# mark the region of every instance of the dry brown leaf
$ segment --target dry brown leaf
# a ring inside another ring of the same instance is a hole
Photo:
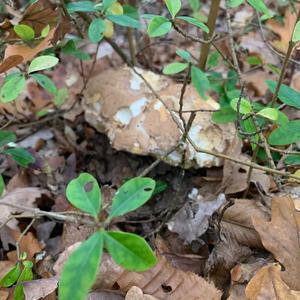
[[[230,271],[237,262],[242,262],[248,258],[252,253],[249,247],[242,246],[235,241],[228,237],[223,234],[221,236],[222,240],[216,244],[207,261],[206,266],[206,272],[209,273],[209,277],[215,284],[219,289],[225,289],[227,285],[230,278]]]
[[[19,44],[11,45],[7,45],[6,49],[5,50],[5,59],[6,59],[11,56],[15,55],[19,55],[23,57],[23,62],[30,60],[35,57],[38,53],[44,50],[52,47],[52,46],[51,42],[54,35],[55,29],[56,28],[52,28],[46,38],[41,41],[37,46],[32,48],[26,45],[17,45]]]
[[[19,38],[13,29],[14,23],[24,24],[30,26],[34,31],[36,36],[40,35],[42,30],[48,25],[52,28],[56,26],[58,19],[58,12],[54,10],[53,4],[51,5],[50,1],[43,0],[39,0],[34,3],[28,6],[24,12],[22,18],[11,23],[7,18],[0,26],[4,30],[9,33],[7,40],[12,39]]]
[[[288,9],[287,9],[285,13],[284,20],[284,26],[280,23],[273,19],[267,21],[267,26],[275,33],[279,36],[279,40],[276,40],[270,43],[275,47],[275,48],[281,52],[286,53],[294,28],[295,23],[297,19],[297,14]]]
[[[43,298],[47,296],[55,291],[58,285],[58,280],[55,276],[50,278],[46,278],[29,281],[27,281],[22,284],[23,286],[25,297],[26,300],[37,300]]]
[[[37,198],[41,197],[41,195],[47,193],[47,191],[38,188],[32,187],[26,188],[19,188],[15,190],[4,195],[1,200],[3,202],[7,202],[13,205],[13,204],[21,206],[34,207],[34,203]],[[22,209],[8,206],[4,205],[0,205],[0,224],[6,222],[11,215],[15,213],[22,212]],[[12,229],[17,229],[17,221],[14,219],[5,224]]]
[[[8,293],[7,289],[5,290],[0,289],[0,298],[1,300],[5,300],[8,299],[9,295],[9,291]]]
[[[246,285],[240,284],[232,284],[230,287],[228,294],[229,295],[227,299],[228,300],[250,300],[246,298],[245,291]]]
[[[15,264],[9,260],[4,260],[6,261],[0,261],[0,278],[1,278],[15,266]]]
[[[88,294],[88,296],[84,299],[87,300],[124,300],[124,296],[114,293],[114,291],[103,291],[99,292],[95,292]]]
[[[116,282],[122,290],[128,291],[133,286],[137,286],[141,288],[144,293],[151,295],[159,299],[168,300],[178,300],[185,299],[194,300],[221,299],[221,292],[214,287],[214,286],[195,274],[190,272],[184,272],[175,268],[163,257],[159,257],[159,260],[156,266],[148,271],[142,273],[130,272],[124,272]]]
[[[25,235],[24,235],[19,243],[20,254],[21,253],[25,252],[27,255],[28,260],[32,260],[35,254],[41,252],[42,248],[40,244],[33,234],[30,232]],[[17,260],[16,251],[12,251],[7,254],[8,258],[12,261],[16,261]],[[18,240],[20,236],[20,232],[15,230],[12,230],[12,235],[16,242]]]
[[[273,254],[277,261],[278,261],[284,265],[285,269],[281,274],[282,279],[289,285],[291,289],[300,290],[300,278],[299,274],[300,266],[300,248],[299,241],[300,219],[300,213],[295,208],[294,203],[292,198],[287,196],[288,197],[281,197],[273,198],[272,203],[272,220],[269,222],[261,218],[252,217],[253,225],[261,237],[264,247]]]
[[[250,280],[258,270],[262,267],[268,263],[265,259],[258,259],[258,260],[252,263],[246,263],[242,264],[240,263],[235,266],[231,271],[231,279],[233,282],[243,284],[241,283],[249,282]]]
[[[142,290],[138,287],[136,286],[134,286],[130,288],[126,295],[125,300],[158,300],[158,299],[150,295],[144,294]]]
[[[221,291],[215,288],[213,284],[208,283],[207,281],[193,273],[189,272],[185,272],[175,268],[162,256],[158,256],[159,259],[157,265],[153,268],[145,272],[128,272],[116,264],[108,254],[104,253],[102,260],[101,265],[94,288],[97,289],[107,289],[112,288],[116,283],[120,288],[121,290],[127,292],[133,285],[141,288],[144,293],[162,300],[180,300],[184,299],[195,300],[214,300],[221,299]],[[80,245],[80,243],[76,243],[64,251],[57,260],[53,268],[57,275],[62,271],[63,265],[68,258],[71,252]]]
[[[254,227],[252,223],[252,217],[262,219],[266,221],[269,220],[270,213],[269,213],[268,209],[259,202],[255,200],[241,199],[235,199],[234,204],[225,210],[225,212],[221,222],[221,226],[222,232],[224,232],[228,235],[234,240],[243,245],[251,247],[259,248],[263,248],[260,237]]]
[[[248,174],[249,167],[237,164],[229,160],[225,160],[224,164],[222,186],[226,187],[225,194],[231,194],[243,191],[247,188],[248,184],[247,182]],[[236,136],[233,140],[228,149],[226,154],[246,162],[250,162],[250,158],[247,156],[241,153],[241,140]],[[271,177],[263,173],[263,171],[254,169],[252,173],[250,181],[254,183],[258,181],[266,193],[268,191],[271,185]]]
[[[266,266],[260,269],[256,274],[251,280],[246,288],[246,295],[248,299],[255,300],[264,300],[268,299],[285,300],[300,300],[300,292],[293,290],[281,280],[281,267],[277,264]]]
[[[7,71],[12,68],[16,66],[21,63],[22,63],[23,59],[23,56],[19,55],[12,55],[3,60],[1,64],[0,65],[0,74]]]

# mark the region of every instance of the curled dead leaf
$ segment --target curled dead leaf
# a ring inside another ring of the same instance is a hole
[[[300,252],[299,239],[300,217],[300,212],[295,209],[294,203],[292,197],[286,196],[288,197],[281,197],[273,198],[272,203],[272,217],[270,222],[263,219],[254,217],[252,218],[253,224],[260,236],[264,247],[272,253],[278,262],[279,261],[285,267],[285,271],[280,273],[283,280],[291,289],[300,290],[300,278],[299,274],[300,266]]]
[[[260,269],[247,285],[246,290],[246,295],[248,299],[255,300],[271,299],[286,300],[300,300],[300,292],[291,289],[286,283],[282,281],[281,276],[281,268],[279,264],[273,264],[264,267]]]

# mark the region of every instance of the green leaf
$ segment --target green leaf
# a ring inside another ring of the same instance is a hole
[[[0,130],[0,147],[2,147],[8,144],[8,143],[15,142],[16,140],[16,135],[12,132],[10,131]]]
[[[108,19],[114,23],[118,24],[118,25],[126,27],[135,28],[139,29],[141,26],[139,21],[127,15],[106,15],[107,19]]]
[[[292,37],[292,41],[295,43],[299,41],[300,41],[300,21],[298,21],[295,26]]]
[[[89,38],[92,43],[98,43],[103,37],[103,33],[105,29],[105,23],[102,19],[98,18],[95,18],[90,24],[88,30],[88,34]]]
[[[167,34],[170,30],[172,26],[171,22],[166,18],[161,16],[155,16],[150,22],[148,28],[148,33],[150,37],[156,37],[161,36]]]
[[[285,125],[275,129],[271,133],[268,140],[271,145],[287,145],[298,142],[300,139],[300,120],[295,120],[289,122]]]
[[[273,16],[272,15],[272,14],[268,8],[267,7],[262,0],[247,0],[247,1],[253,8],[262,13],[268,16],[269,17]]]
[[[43,28],[41,32],[41,37],[46,38],[49,33],[50,29],[50,25],[49,24]]]
[[[261,65],[263,63],[260,57],[258,56],[248,56],[246,60],[248,64],[253,65]]]
[[[189,0],[189,5],[190,5],[192,10],[194,13],[199,11],[200,7],[200,3],[199,2],[201,1],[197,0]]]
[[[278,110],[276,109],[267,107],[263,109],[258,112],[257,111],[257,115],[259,115],[270,120],[275,121],[278,119]]]
[[[5,189],[5,184],[2,174],[0,174],[0,198],[3,194]],[[1,285],[1,279],[0,281],[0,287]]]
[[[109,231],[104,233],[104,239],[105,247],[115,262],[130,271],[142,272],[154,266],[158,262],[152,250],[145,240],[138,236],[130,233]]]
[[[74,40],[69,40],[62,48],[62,53],[69,55],[72,55],[77,58],[83,61],[86,60],[90,60],[91,58],[91,56],[89,54],[78,49],[77,48],[75,43]]]
[[[288,117],[281,111],[278,111],[278,118],[275,123],[280,125],[281,126],[286,125],[289,121]]]
[[[95,5],[96,4],[91,1],[80,1],[76,2],[72,2],[67,4],[67,9],[70,14],[76,12],[96,12]]]
[[[47,76],[42,74],[31,74],[30,76],[36,80],[39,85],[50,93],[55,94],[57,90],[55,85],[53,81]]]
[[[153,179],[145,177],[135,177],[124,184],[119,188],[114,197],[112,201],[112,205],[110,213],[109,218],[120,216],[125,214],[136,209],[141,206],[149,200],[155,188],[155,182]]]
[[[172,18],[174,18],[180,10],[181,8],[181,0],[165,0],[165,3],[169,11],[172,16]]]
[[[117,0],[104,0],[103,3],[103,10],[104,10],[108,9],[111,5],[115,3]]]
[[[50,68],[56,65],[59,61],[60,60],[56,57],[48,55],[44,55],[42,56],[36,57],[36,58],[32,60],[30,64],[28,69],[28,73],[30,73],[46,69]]]
[[[278,98],[284,103],[290,106],[300,109],[300,93],[292,88],[284,84],[281,84],[278,95]],[[266,83],[268,87],[273,94],[275,93],[277,83],[275,81],[271,80],[266,80]]]
[[[202,22],[201,22],[194,18],[187,16],[180,16],[176,18],[179,19],[180,19],[185,21],[191,24],[196,26],[204,31],[204,32],[209,33],[209,28]]]
[[[154,190],[152,196],[154,196],[161,193],[166,190],[168,186],[166,182],[162,181],[158,180],[160,181],[156,181],[155,189]]]
[[[96,278],[98,268],[101,260],[103,249],[103,232],[95,232],[89,239],[81,243],[79,247],[72,253],[67,261],[64,266],[62,271],[59,283],[59,288],[58,292],[60,300],[82,300],[86,297]]]
[[[11,148],[3,151],[3,153],[8,155],[12,157],[12,159],[16,161],[17,163],[23,167],[27,167],[30,164],[35,162],[35,158],[33,157],[31,153],[29,153],[26,149],[22,148]]]
[[[221,111],[213,112],[212,117],[213,122],[217,123],[218,124],[227,123],[232,122],[236,120],[237,116],[236,112],[229,106],[219,109]]]
[[[176,74],[181,72],[185,70],[188,66],[188,64],[186,63],[171,63],[164,67],[163,72],[163,74],[167,75]]]
[[[176,52],[176,54],[182,58],[184,60],[188,62],[191,62],[192,58],[190,53],[187,51],[181,49],[177,49]]]
[[[63,88],[58,90],[57,91],[53,100],[54,104],[58,107],[59,107],[64,103],[67,98],[69,94],[69,93],[67,88]]]
[[[124,16],[125,15],[126,15],[134,19],[139,20],[139,14],[137,8],[134,7],[130,5],[125,5],[127,4],[123,5]]]
[[[3,276],[0,280],[0,287],[4,287],[6,288],[11,286],[16,283],[21,273],[21,271],[19,263],[17,263],[14,267]]]
[[[206,93],[210,88],[210,84],[206,74],[201,70],[198,68],[194,66],[192,66],[191,71],[191,76],[192,84],[198,93],[203,99],[207,99]]]
[[[212,52],[209,56],[207,63],[208,68],[213,68],[217,66],[218,65],[219,57],[220,59],[220,55],[217,51],[213,51],[215,52]]]
[[[249,138],[252,140],[250,141],[256,142],[251,144],[252,150],[253,150],[258,146],[254,143],[258,143],[259,139],[259,135],[257,134],[252,134],[255,133],[256,131],[256,127],[252,119],[251,118],[247,118],[249,119],[243,120],[241,121],[242,129],[247,133],[251,134],[253,135]]]
[[[14,29],[15,32],[22,40],[27,41],[32,40],[35,36],[34,30],[29,26],[24,24],[17,24],[19,25],[15,25],[13,29]]]
[[[98,184],[96,179],[91,175],[87,173],[81,173],[78,177],[69,182],[66,190],[66,194],[68,201],[77,208],[83,211],[88,213],[97,218],[101,207],[102,198],[101,197],[101,192]]]
[[[22,284],[18,284],[14,289],[14,298],[12,299],[17,300],[23,300],[25,299],[24,290]]]
[[[9,79],[5,80],[5,81],[1,89],[0,95],[2,103],[7,103],[11,101],[16,99],[21,93],[23,90],[25,86],[25,78],[23,74],[19,73],[14,73],[16,74],[9,75]]]
[[[238,109],[238,103],[240,103],[239,106],[239,112],[242,114],[247,114],[252,112],[252,106],[248,99],[242,97],[241,100],[239,97],[231,100],[230,105],[237,113]]]
[[[235,8],[242,4],[244,1],[245,0],[229,0],[229,7],[231,8]]]
[[[300,165],[300,155],[298,155],[294,154],[296,155],[291,155],[287,156],[284,160],[284,163],[287,165]]]

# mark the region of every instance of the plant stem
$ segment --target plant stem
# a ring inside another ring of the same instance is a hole
[[[209,33],[205,35],[205,39],[208,40],[212,38],[214,34],[215,27],[218,13],[221,0],[213,0],[211,4],[207,25],[209,29]],[[199,68],[204,71],[205,71],[206,64],[208,57],[211,42],[206,44],[203,44],[201,48],[201,52],[199,60]]]
[[[296,43],[292,41],[292,34],[290,39],[288,49],[284,59],[284,62],[281,71],[279,79],[277,83],[276,88],[271,101],[270,104],[271,107],[273,107],[277,104],[276,103],[278,96],[279,91],[284,79],[286,72],[287,67],[291,56],[293,51],[296,44]],[[300,19],[300,11],[299,9],[297,16],[294,27]]]

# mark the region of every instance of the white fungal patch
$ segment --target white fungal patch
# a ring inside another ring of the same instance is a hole
[[[114,119],[124,125],[127,125],[131,122],[132,116],[133,118],[131,110],[128,108],[122,108],[115,114]]]
[[[143,98],[140,99],[136,101],[130,105],[130,109],[133,117],[135,117],[139,115],[142,111],[142,109],[149,101],[148,99],[143,97]]]
[[[160,101],[156,101],[154,105],[154,109],[156,110],[160,110],[162,107],[163,106],[161,102]]]
[[[143,82],[143,80],[132,71],[131,70],[132,76],[130,82],[130,88],[133,90],[139,90],[141,89],[141,85]]]

